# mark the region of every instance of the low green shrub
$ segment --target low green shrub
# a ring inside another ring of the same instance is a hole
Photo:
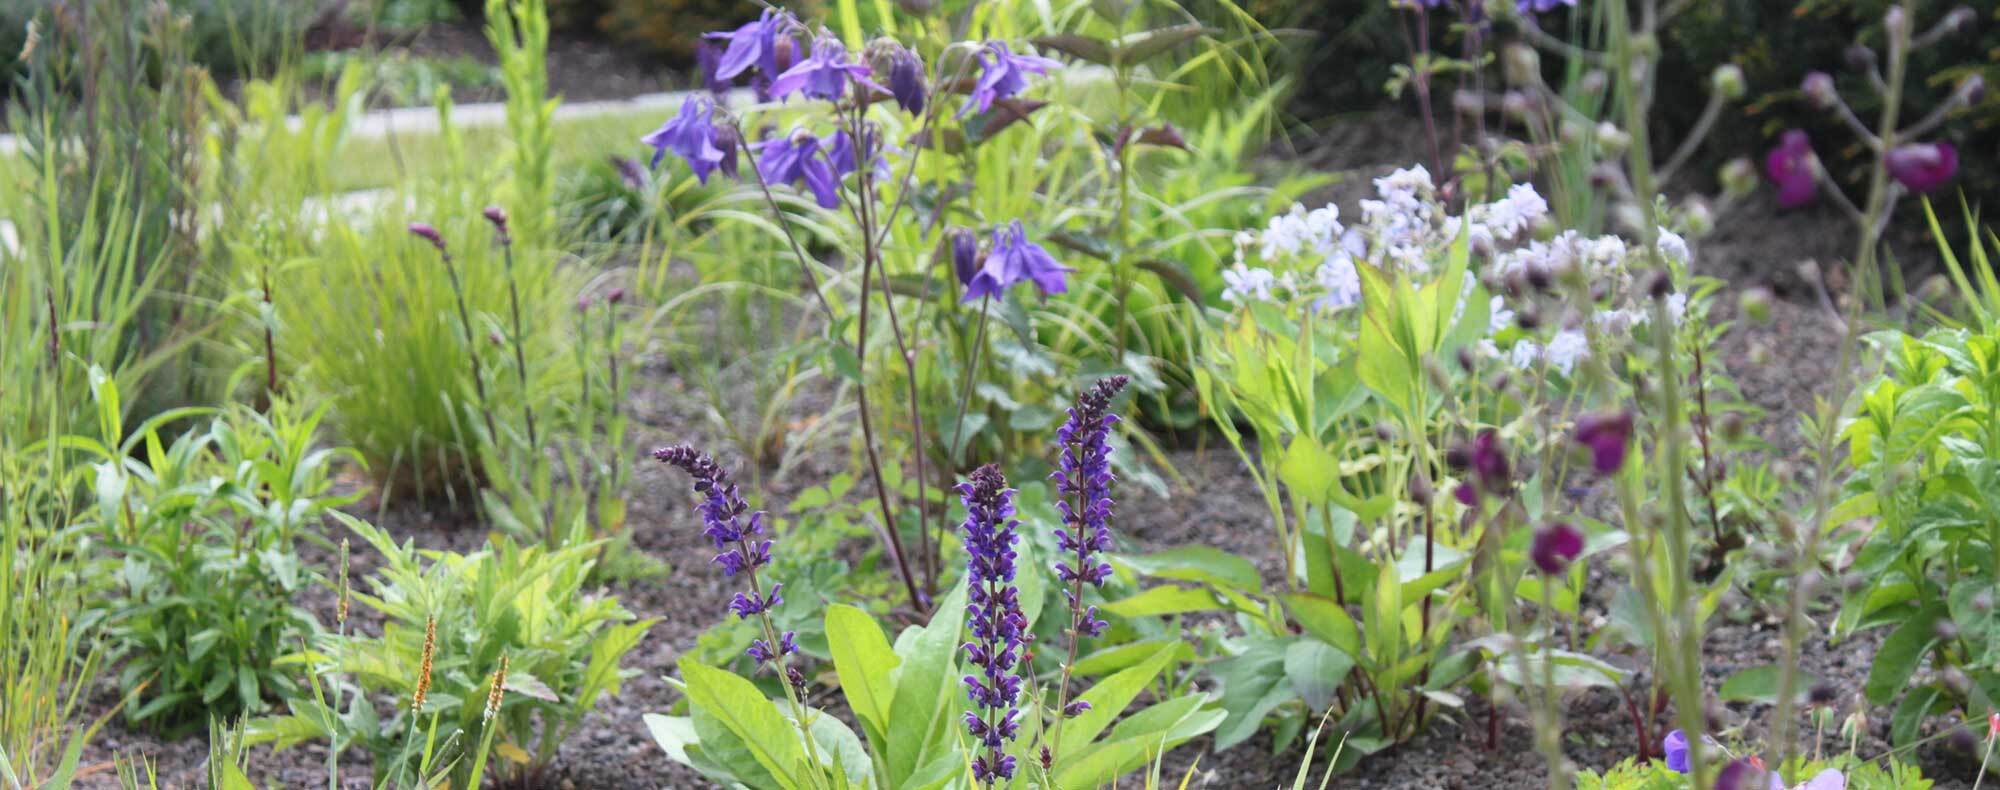
[[[479,757],[489,749],[503,758],[492,765],[508,781],[539,781],[559,747],[606,695],[615,695],[630,672],[620,664],[655,621],[638,620],[612,597],[586,592],[586,582],[601,545],[582,542],[556,550],[519,545],[501,535],[471,554],[419,550],[356,518],[335,516],[385,562],[352,599],[386,618],[380,636],[362,635],[343,622],[285,661],[286,668],[309,675],[286,700],[288,713],[252,721],[248,740],[285,749],[310,741],[327,741],[335,754],[358,747],[373,757],[374,782],[405,786],[415,777],[448,776],[453,786],[470,786],[481,773]],[[344,597],[349,589],[343,577],[336,588]]]

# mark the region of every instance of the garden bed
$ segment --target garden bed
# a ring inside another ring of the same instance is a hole
[[[634,483],[631,518],[637,547],[676,566],[666,577],[609,589],[640,618],[660,618],[627,665],[639,671],[561,750],[553,786],[568,788],[676,788],[705,786],[705,779],[665,757],[639,717],[668,710],[680,698],[663,680],[704,629],[718,620],[731,588],[727,580],[700,567],[707,548],[672,470],[646,463]],[[1267,531],[1268,513],[1240,460],[1214,436],[1195,436],[1168,453],[1172,467],[1187,480],[1165,499],[1134,488],[1122,498],[1118,522],[1127,549],[1142,552],[1184,545],[1212,546],[1253,560],[1270,584],[1282,575]],[[1510,707],[1499,714],[1498,749],[1488,748],[1488,704],[1478,698],[1412,742],[1374,756],[1334,783],[1339,787],[1484,789],[1545,787],[1546,765],[1532,747],[1533,732],[1524,710]],[[1778,300],[1769,323],[1741,321],[1720,348],[1749,402],[1769,412],[1755,427],[1782,457],[1800,461],[1803,450],[1795,422],[1835,373],[1839,330],[1817,304]],[[1595,689],[1565,699],[1566,753],[1581,767],[1603,769],[1639,751],[1631,720],[1618,695]],[[1291,782],[1301,753],[1298,748],[1273,756],[1265,732],[1239,748],[1206,754],[1206,737],[1168,756],[1171,769],[1198,768],[1194,787],[1271,787]],[[1763,234],[1727,222],[1702,254],[1740,287],[1761,283],[1758,264],[1791,243],[1810,243],[1823,218],[1765,214],[1744,218],[1768,228]],[[649,365],[633,396],[641,447],[711,440],[703,417],[687,408],[693,394],[674,371]],[[1774,614],[1739,602],[1709,634],[1703,653],[1711,692],[1735,671],[1770,663],[1780,655]],[[85,763],[105,765],[116,755],[146,755],[172,785],[197,780],[208,747],[201,737],[166,740],[127,728],[116,718],[91,746]],[[402,501],[385,510],[379,523],[423,548],[468,552],[486,537],[475,519]],[[1853,696],[1864,682],[1879,635],[1865,635],[1835,646],[1821,638],[1806,647],[1803,671]],[[310,746],[280,753],[257,750],[252,773],[275,786],[308,786],[324,780],[324,750]],[[763,493],[763,508],[781,512],[795,493],[844,468],[844,447],[815,453]],[[1934,746],[1917,753],[1929,775],[1966,776],[1977,766]],[[1871,731],[1860,748],[1863,754],[1887,752],[1888,709],[1870,711]],[[1724,723],[1759,723],[1771,713],[1768,705],[1731,705]],[[332,621],[334,603],[331,591],[315,588],[306,603],[322,621]],[[1594,572],[1589,594],[1601,619],[1603,598],[1618,580]],[[366,788],[365,756],[350,755],[349,786]],[[308,546],[306,559],[330,573],[334,554]],[[357,551],[352,568],[357,579],[376,567],[377,558]],[[106,684],[95,697],[95,711],[107,710],[116,700],[116,687]],[[372,498],[351,508],[358,516],[376,516]],[[1939,790],[1971,787],[1969,780],[1941,779]],[[1644,666],[1637,658],[1612,656],[1613,662],[1634,670]],[[1725,240],[1755,239],[1741,248]]]

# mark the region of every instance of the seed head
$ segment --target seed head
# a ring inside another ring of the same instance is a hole
[[[436,617],[433,615],[427,618],[425,639],[422,650],[419,674],[411,705],[412,711],[420,711],[425,703],[431,683],[436,643]]]
[[[482,714],[482,723],[490,721],[499,711],[504,694],[504,690],[509,664],[509,657],[503,654],[500,658],[499,668],[491,675],[489,692],[484,710]]]
[[[338,625],[344,625],[348,617],[350,609],[349,564],[349,543],[347,539],[343,538],[340,545],[339,558],[338,590],[336,614],[336,621]]]

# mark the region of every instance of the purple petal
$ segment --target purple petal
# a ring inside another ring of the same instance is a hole
[[[1914,144],[1899,146],[1891,150],[1885,158],[1885,164],[1890,174],[1905,187],[1914,192],[1921,193],[1931,192],[1951,179],[1956,172],[1958,160],[1954,146],[1948,142],[1930,144]]]

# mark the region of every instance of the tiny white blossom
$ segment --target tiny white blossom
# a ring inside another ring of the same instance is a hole
[[[1489,334],[1497,334],[1511,326],[1516,318],[1515,312],[1508,308],[1502,296],[1495,295],[1490,298],[1489,313]]]
[[[1274,275],[1268,269],[1258,268],[1251,268],[1239,263],[1221,273],[1225,283],[1223,295],[1224,300],[1233,304],[1243,304],[1253,301],[1270,301],[1272,297],[1272,289],[1276,282]]]
[[[1578,330],[1570,329],[1558,332],[1549,342],[1546,353],[1550,364],[1565,375],[1569,375],[1578,361],[1588,355],[1588,345],[1586,335]]]
[[[1516,342],[1510,352],[1510,362],[1514,367],[1525,370],[1533,367],[1541,359],[1542,349],[1538,344],[1524,339]]]
[[[1315,280],[1324,293],[1315,303],[1315,309],[1340,309],[1359,303],[1361,294],[1361,285],[1358,271],[1352,258],[1343,254],[1328,257],[1315,271]]]
[[[1685,266],[1689,263],[1691,256],[1689,247],[1684,237],[1661,228],[1656,247],[1660,255],[1678,265]]]

